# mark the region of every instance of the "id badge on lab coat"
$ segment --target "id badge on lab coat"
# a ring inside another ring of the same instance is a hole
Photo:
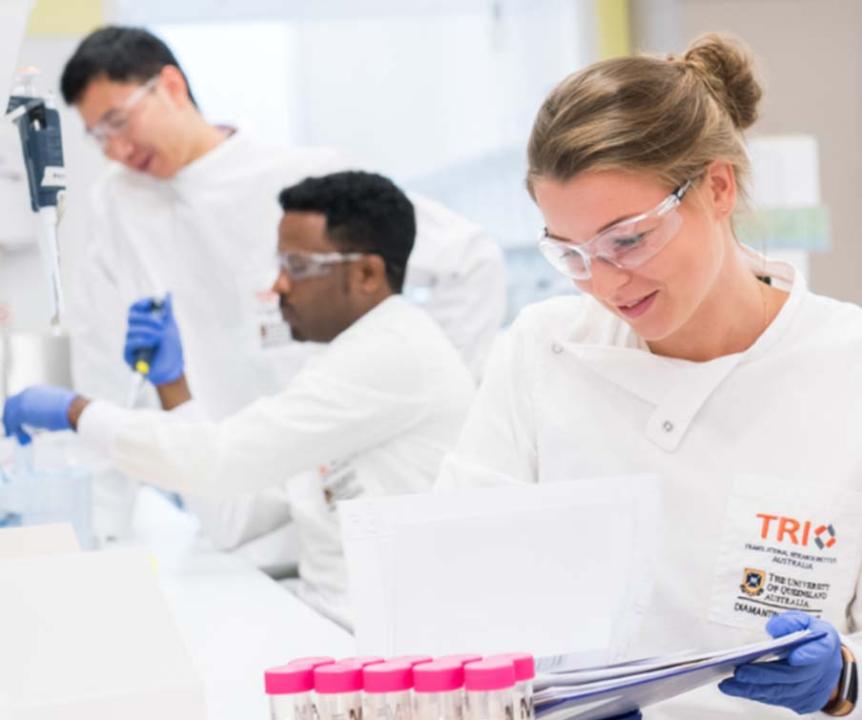
[[[334,514],[340,501],[355,499],[366,493],[359,479],[359,471],[352,460],[342,460],[319,466],[316,470],[306,472],[292,479],[290,485],[290,502],[292,506],[302,507],[305,511],[318,515]]]
[[[271,270],[267,265],[254,264],[251,268],[239,273],[238,283],[246,317],[250,319],[249,336],[252,346],[256,352],[267,352],[283,348],[293,343],[289,327],[281,315],[278,295],[271,289],[277,270],[277,265],[273,261]]]
[[[710,619],[721,624],[761,631],[769,616],[792,610],[799,610],[843,624],[860,574],[860,522],[862,518],[862,494],[851,492],[831,492],[824,486],[800,488],[777,479],[754,476],[739,476],[735,481],[726,509],[710,604]]]
[[[276,293],[266,290],[259,290],[253,293],[253,315],[257,349],[261,351],[268,351],[284,347],[292,343],[292,337],[289,325],[283,320],[279,306],[279,299]]]
[[[358,470],[353,460],[341,460],[318,468],[319,479],[323,490],[324,499],[330,512],[334,512],[339,502],[358,498],[364,494],[364,489],[359,480]]]

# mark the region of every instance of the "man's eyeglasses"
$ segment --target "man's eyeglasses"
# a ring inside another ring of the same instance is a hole
[[[132,111],[141,101],[147,95],[155,88],[159,77],[155,76],[132,92],[121,105],[106,112],[104,116],[86,132],[103,147],[113,138],[121,134],[126,130]]]
[[[327,253],[290,251],[278,253],[279,268],[293,280],[302,280],[307,278],[324,276],[328,274],[332,265],[354,261],[360,259],[365,254],[356,252],[348,253],[341,253],[337,252]]]
[[[539,237],[539,249],[547,260],[562,274],[576,280],[587,280],[591,278],[591,263],[594,258],[605,261],[619,268],[629,269],[637,267],[649,260],[661,251],[679,231],[683,219],[676,210],[686,193],[694,183],[689,180],[677,188],[658,205],[648,212],[620,221],[581,244],[576,244],[568,240],[550,235],[545,227]]]

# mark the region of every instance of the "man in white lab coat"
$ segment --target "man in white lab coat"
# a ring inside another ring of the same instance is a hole
[[[274,286],[283,316],[296,340],[328,344],[280,393],[259,400],[218,422],[201,420],[183,371],[176,324],[169,310],[153,317],[151,333],[141,332],[129,340],[133,350],[150,349],[162,404],[174,412],[125,409],[103,400],[92,402],[70,390],[43,386],[33,387],[8,400],[3,414],[6,432],[28,443],[25,426],[56,430],[76,428],[82,437],[106,451],[119,469],[154,485],[192,495],[216,496],[286,485],[300,540],[301,595],[323,613],[349,624],[345,573],[336,507],[341,500],[364,496],[429,491],[443,456],[454,444],[473,394],[473,380],[452,344],[426,311],[407,302],[400,294],[416,231],[412,203],[388,179],[369,173],[345,172],[307,180],[282,192],[280,198],[284,213],[279,226],[278,248],[281,268]]]
[[[75,385],[81,392],[124,404],[133,378],[121,361],[128,306],[138,299],[172,292],[175,314],[183,330],[187,373],[197,401],[210,419],[219,420],[259,397],[281,390],[310,355],[310,347],[292,342],[281,322],[273,293],[267,292],[274,263],[270,235],[279,218],[274,200],[279,190],[306,177],[345,168],[335,151],[304,148],[274,148],[257,143],[245,133],[209,124],[198,110],[185,77],[169,48],[148,32],[135,28],[105,27],[85,39],[68,62],[61,81],[64,99],[78,109],[89,132],[114,163],[94,191],[92,235],[85,275],[68,286]],[[412,197],[419,223],[416,244],[407,273],[405,296],[423,294],[426,306],[478,377],[487,350],[503,318],[504,280],[501,252],[479,227],[424,198]],[[283,550],[281,537],[269,534],[287,521],[288,508],[276,491],[267,497],[249,495],[219,504],[190,502],[206,532],[220,548],[242,547],[248,556],[262,564],[274,563]]]

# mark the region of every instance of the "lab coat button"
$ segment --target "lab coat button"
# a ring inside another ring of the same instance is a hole
[[[674,428],[674,424],[670,421],[669,420],[665,420],[662,425],[663,430],[667,433],[669,433],[673,432]]]
[[[551,347],[553,353],[558,354],[562,353],[563,351],[563,346],[558,343],[553,343]]]

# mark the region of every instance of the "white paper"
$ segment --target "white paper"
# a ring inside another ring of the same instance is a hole
[[[359,652],[376,654],[480,652],[484,654],[522,649],[540,655],[575,650],[608,660],[626,651],[623,640],[633,636],[649,595],[650,561],[659,522],[658,479],[639,477],[593,479],[529,486],[474,489],[448,494],[364,499],[341,504],[342,525]]]
[[[120,550],[107,553],[77,553],[0,561],[0,635],[4,646],[0,658],[0,694],[9,720],[153,720],[205,720],[203,690],[157,585],[154,567],[145,552]]]

